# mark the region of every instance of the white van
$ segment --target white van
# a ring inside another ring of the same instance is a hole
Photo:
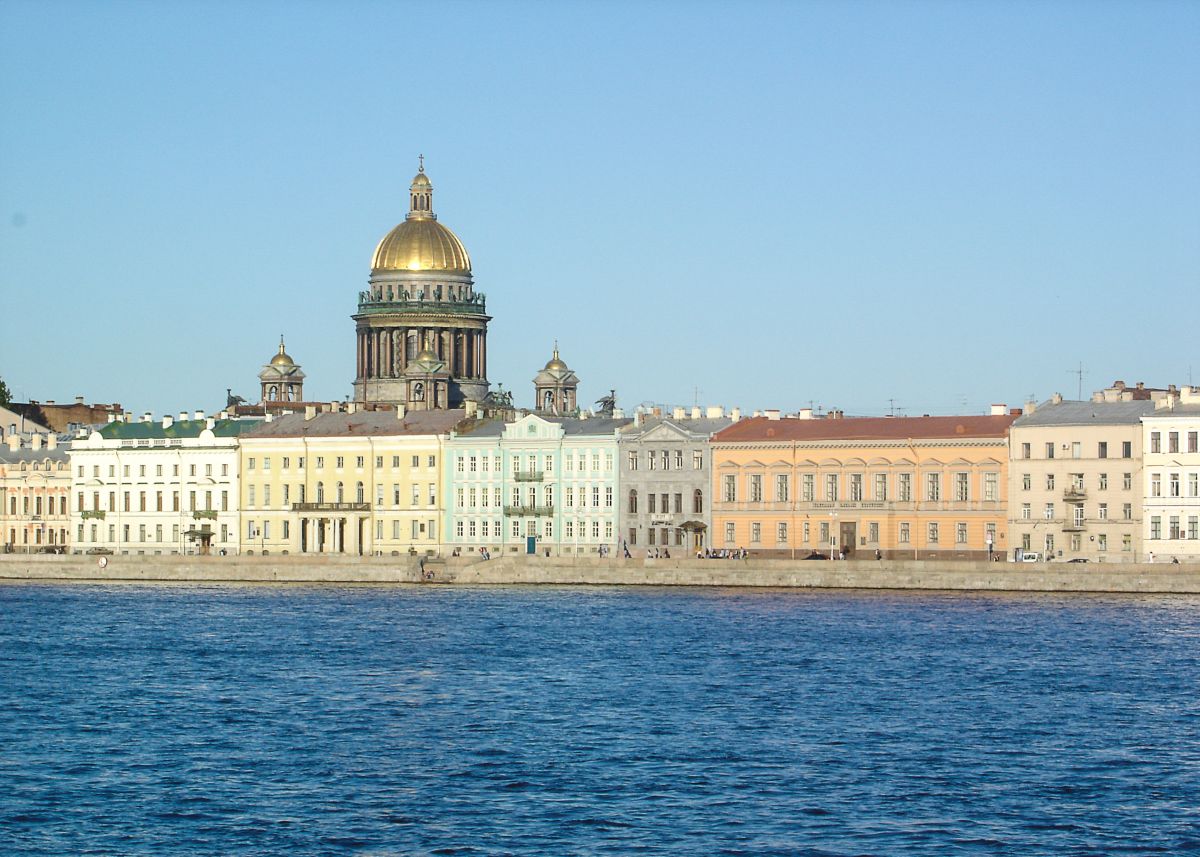
[[[1040,562],[1042,558],[1040,553],[1036,552],[1024,552],[1021,561],[1027,563],[1033,563]]]

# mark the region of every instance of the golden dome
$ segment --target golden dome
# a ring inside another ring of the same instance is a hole
[[[469,256],[461,241],[452,231],[431,218],[413,218],[400,223],[380,242],[374,253],[371,267],[375,271],[441,271],[453,273],[470,273],[471,265]]]
[[[270,361],[270,365],[275,366],[295,366],[294,362],[290,356],[285,351],[283,336],[281,334],[281,339],[278,352]]]
[[[568,366],[560,358],[557,343],[555,342],[552,359],[545,365],[544,370],[556,371],[568,371]]]
[[[452,231],[438,223],[432,207],[432,185],[425,172],[421,155],[421,166],[410,186],[410,208],[405,221],[394,228],[377,246],[372,261],[372,271],[430,271],[469,274],[471,270],[470,258],[462,243]]]

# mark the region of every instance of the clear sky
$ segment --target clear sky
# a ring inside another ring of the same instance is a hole
[[[158,414],[223,405],[226,387],[256,400],[258,372],[284,333],[312,399],[348,398],[354,374],[354,313],[376,242],[406,215],[408,185],[424,152],[438,217],[464,240],[490,311],[489,376],[532,405],[532,380],[557,339],[588,403],[615,387],[620,405],[709,403],[752,408],[838,407],[849,413],[960,413],[1078,390],[1072,370],[1083,363],[1085,392],[1115,380],[1200,384],[1200,4],[1193,2],[629,3],[3,2],[0,16],[0,374],[21,399],[111,401]]]

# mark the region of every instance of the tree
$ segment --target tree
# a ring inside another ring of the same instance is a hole
[[[11,402],[11,392],[6,383],[0,378],[0,405],[5,406],[9,405]]]

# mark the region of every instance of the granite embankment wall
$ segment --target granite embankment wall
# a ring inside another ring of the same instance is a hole
[[[482,561],[474,557],[427,561],[423,572],[416,558],[366,557],[256,557],[112,556],[103,570],[94,556],[0,556],[0,581],[27,580],[89,582],[363,583],[368,584],[422,583],[476,585],[615,585],[779,587],[790,588],[1063,592],[1100,592],[1200,594],[1200,565],[1143,564],[1137,565],[1066,564],[1019,564],[955,561],[865,561],[707,560],[683,559],[661,560],[571,559],[513,556]]]

